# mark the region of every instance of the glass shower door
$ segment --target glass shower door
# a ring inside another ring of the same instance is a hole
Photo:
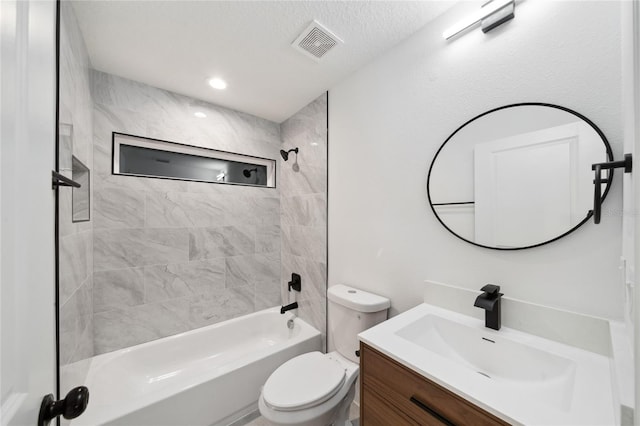
[[[70,2],[63,1],[58,3],[60,8],[59,30],[58,135],[57,170],[66,184],[58,188],[57,225],[58,281],[57,289],[59,322],[59,334],[58,354],[60,378],[60,395],[63,396],[76,387],[85,383],[93,354],[93,213],[92,190],[93,148],[92,107],[89,82],[89,60],[80,34],[74,30],[75,18]]]

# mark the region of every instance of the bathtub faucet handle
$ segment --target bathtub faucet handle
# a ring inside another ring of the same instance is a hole
[[[288,282],[288,290],[290,293],[292,289],[298,292],[301,292],[301,277],[300,275],[296,273],[292,273],[292,277],[290,282]]]

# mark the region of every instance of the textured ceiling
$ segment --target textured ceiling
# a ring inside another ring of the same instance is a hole
[[[343,78],[416,31],[453,4],[448,1],[152,1],[74,1],[73,5],[85,40],[93,68],[278,122],[285,120]],[[319,21],[344,41],[317,63],[293,49],[290,45],[314,18]],[[225,91],[215,91],[207,86],[206,81],[210,76],[220,76],[229,83]]]

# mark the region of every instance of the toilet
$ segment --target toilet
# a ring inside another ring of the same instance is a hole
[[[328,288],[328,319],[329,331],[336,351],[325,354],[317,351],[303,354],[289,360],[276,369],[265,382],[259,400],[259,408],[261,415],[275,425],[336,426],[347,425],[350,405],[354,398],[359,370],[359,360],[357,352],[359,348],[358,334],[363,331],[385,320],[390,303],[387,298],[343,285],[337,285]]]

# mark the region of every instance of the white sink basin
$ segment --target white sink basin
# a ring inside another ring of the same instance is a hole
[[[360,334],[360,340],[426,377],[495,415],[512,424],[541,425],[613,425],[615,420],[610,368],[610,358],[505,327],[498,331],[486,328],[482,320],[423,303]]]
[[[469,370],[497,383],[499,386],[518,391],[522,396],[533,397],[551,404],[560,409],[568,409],[574,384],[575,362],[548,352],[503,338],[497,333],[489,335],[484,329],[463,324],[432,314],[427,314],[399,329],[395,334]]]

